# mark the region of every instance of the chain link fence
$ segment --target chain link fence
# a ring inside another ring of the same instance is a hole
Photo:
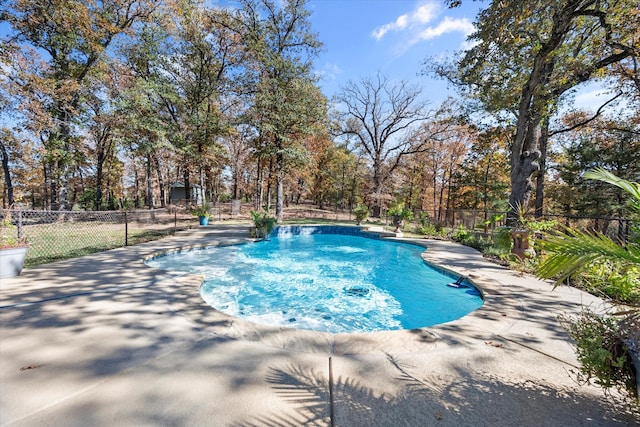
[[[29,247],[24,266],[31,266],[80,256],[156,239],[173,234],[177,231],[197,226],[197,220],[185,209],[172,208],[154,210],[138,211],[44,211],[13,209],[0,210],[1,218],[10,218],[11,225],[3,228],[3,235],[28,243]]]
[[[198,221],[185,206],[174,206],[164,209],[129,211],[44,211],[13,209],[0,209],[1,218],[10,218],[11,227],[3,227],[2,234],[17,240],[25,240],[29,245],[25,266],[31,266],[66,259],[157,239],[173,234],[177,231],[197,227]],[[414,219],[404,228],[423,234],[443,235],[460,226],[481,234],[489,233],[497,227],[504,225],[504,217],[501,212],[488,212],[472,210],[458,210],[449,212],[444,223],[436,225],[427,213],[415,212]],[[623,218],[593,218],[552,215],[546,215],[544,219],[554,219],[560,224],[583,230],[597,230],[618,241],[628,241],[631,231],[630,220]],[[284,218],[288,221],[324,221],[355,222],[355,217],[347,210],[321,210],[312,206],[296,206],[284,208]],[[211,220],[217,222],[233,220],[250,221],[251,204],[236,205],[220,203],[210,209]],[[390,226],[389,218],[384,216],[380,218],[368,218],[370,223]],[[491,218],[501,218],[490,222]]]
[[[560,225],[580,230],[600,232],[616,241],[625,242],[629,240],[632,232],[630,219],[618,217],[598,217],[576,216],[553,214],[545,214],[542,220],[554,220]],[[506,212],[475,210],[449,210],[441,223],[437,224],[438,228],[444,228],[455,229],[461,226],[468,230],[472,230],[480,234],[489,233],[495,229],[506,225]],[[419,226],[420,211],[414,216],[413,225]],[[436,223],[425,213],[423,222],[430,223]]]

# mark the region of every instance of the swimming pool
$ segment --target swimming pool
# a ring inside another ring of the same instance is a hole
[[[455,320],[480,307],[483,301],[479,291],[466,282],[463,288],[446,286],[457,279],[424,262],[420,255],[426,248],[410,243],[380,239],[379,234],[362,232],[356,227],[317,226],[309,227],[278,227],[269,240],[231,246],[196,249],[157,257],[146,262],[150,266],[171,270],[206,274],[200,291],[202,298],[211,306],[230,315],[247,319],[257,323],[336,333],[345,332],[365,332],[419,328]]]

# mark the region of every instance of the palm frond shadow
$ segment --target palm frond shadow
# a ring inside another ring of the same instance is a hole
[[[557,389],[538,380],[522,378],[508,378],[492,373],[469,373],[460,365],[458,375],[453,376],[437,372],[429,372],[425,375],[416,375],[411,372],[424,372],[424,367],[415,366],[387,353],[387,360],[394,368],[396,375],[393,381],[400,385],[396,393],[378,392],[375,385],[368,385],[367,380],[341,376],[334,379],[333,390],[334,425],[375,426],[408,425],[434,425],[447,426],[462,425],[505,426],[521,422],[538,422],[540,426],[559,420],[575,426],[589,422],[598,425],[632,425],[639,420],[640,414],[628,409],[622,410],[618,402],[602,399],[595,395],[577,393],[573,390]],[[264,426],[282,427],[305,426],[331,426],[329,382],[322,373],[293,364],[282,369],[272,368],[267,379],[278,395],[295,409],[289,414],[269,413],[233,425],[237,427]]]
[[[232,424],[237,427],[267,426],[276,427],[297,427],[301,425],[310,426],[325,426],[330,424],[329,404],[330,400],[329,385],[328,381],[323,374],[311,368],[307,368],[296,364],[291,364],[284,368],[270,368],[266,380],[281,398],[296,408],[296,413],[292,415],[285,415],[272,413],[257,417],[250,420]]]

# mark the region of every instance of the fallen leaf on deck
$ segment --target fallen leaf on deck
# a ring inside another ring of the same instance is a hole
[[[499,343],[495,343],[491,341],[485,342],[486,345],[489,345],[497,348],[501,348],[503,345]]]

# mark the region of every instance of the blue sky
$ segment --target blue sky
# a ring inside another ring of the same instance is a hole
[[[463,0],[461,7],[450,9],[441,0],[310,0],[309,5],[313,29],[324,44],[324,50],[315,62],[316,71],[321,77],[320,85],[329,99],[349,80],[357,82],[363,77],[374,76],[379,71],[393,80],[408,80],[419,84],[423,90],[423,95],[430,103],[433,109],[449,96],[457,97],[454,89],[448,88],[446,82],[432,77],[420,75],[428,58],[454,54],[468,46],[467,37],[473,30],[473,23],[481,9],[488,6],[488,1]],[[594,111],[605,98],[598,83],[590,83],[581,87],[572,103],[577,107]]]
[[[378,71],[394,80],[404,79],[415,82],[423,88],[423,94],[435,106],[449,95],[454,95],[454,90],[447,90],[447,82],[420,75],[425,59],[444,55],[451,55],[465,46],[467,35],[473,31],[473,21],[484,2],[467,0],[463,2],[461,7],[454,9],[447,8],[442,1],[432,0],[311,0],[309,4],[313,29],[324,44],[324,50],[314,64],[321,79],[320,84],[326,96],[331,97],[349,80],[357,82],[363,77],[374,76]]]

